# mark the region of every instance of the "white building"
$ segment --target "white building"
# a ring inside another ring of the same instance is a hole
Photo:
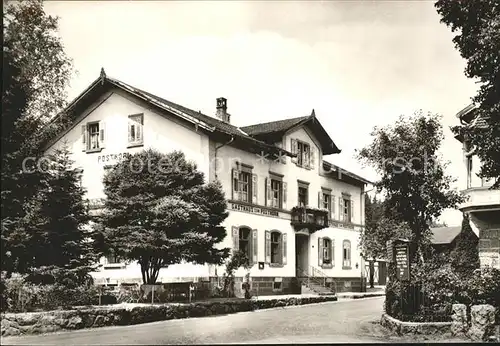
[[[464,161],[466,167],[467,177],[466,189],[463,192],[468,199],[458,208],[464,213],[469,215],[471,227],[479,238],[479,255],[481,266],[491,266],[500,269],[500,189],[490,189],[494,182],[492,179],[487,179],[479,178],[478,174],[481,164],[474,150],[465,136],[459,134],[455,138],[463,143]],[[478,116],[474,105],[469,105],[458,113],[457,116],[463,126],[489,126],[483,119]]]
[[[336,154],[340,151],[312,112],[311,116],[289,119],[239,128],[231,124],[225,98],[217,99],[216,117],[210,117],[158,97],[106,76],[104,71],[67,109],[74,119],[72,126],[58,136],[48,147],[48,151],[66,142],[72,152],[75,164],[83,170],[82,184],[87,190],[87,195],[97,212],[104,197],[102,179],[107,167],[114,164],[126,153],[134,153],[150,147],[163,152],[182,150],[188,159],[194,160],[207,179],[221,181],[228,200],[229,217],[224,222],[229,235],[220,246],[246,250],[254,264],[250,270],[253,290],[258,294],[291,293],[291,278],[309,276],[335,283],[337,290],[360,290],[364,269],[358,246],[360,234],[364,224],[364,193],[367,180],[339,168],[323,160],[323,155]],[[93,273],[97,281],[115,284],[126,281],[142,281],[139,266],[134,263],[124,263],[112,258],[102,258],[99,272]],[[223,268],[182,263],[162,269],[158,277],[161,282],[207,279],[223,275]],[[291,209],[297,206],[307,206],[307,218],[302,220],[302,214]],[[276,160],[268,159],[274,154],[285,154]],[[247,273],[242,268],[236,275],[241,278]],[[326,228],[319,229],[322,222],[326,222]],[[320,220],[322,214],[328,218]]]

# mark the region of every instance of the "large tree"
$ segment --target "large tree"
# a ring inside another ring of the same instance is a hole
[[[421,111],[410,117],[401,116],[397,122],[393,125],[382,128],[375,128],[372,134],[374,138],[372,143],[358,152],[358,158],[363,162],[372,166],[381,177],[375,184],[378,191],[384,193],[384,211],[385,217],[393,221],[406,223],[411,230],[414,247],[413,254],[420,254],[419,258],[423,260],[424,252],[419,250],[426,250],[430,240],[429,226],[441,213],[446,208],[454,208],[463,198],[455,191],[450,188],[452,178],[444,173],[447,164],[441,161],[438,152],[443,136],[439,116],[431,114],[424,115]]]
[[[32,0],[13,2],[4,6],[3,23],[3,60],[2,115],[2,127],[1,150],[2,159],[1,192],[2,225],[1,230],[1,245],[2,269],[8,273],[15,271],[22,271],[25,267],[19,257],[28,252],[31,244],[26,244],[27,237],[19,228],[19,221],[30,211],[29,205],[44,183],[44,177],[38,169],[26,175],[22,168],[32,170],[35,160],[24,161],[30,157],[39,158],[43,153],[43,144],[61,126],[65,125],[67,117],[60,117],[61,121],[48,124],[48,120],[60,111],[66,98],[64,90],[70,79],[72,68],[71,60],[66,56],[60,39],[57,34],[57,18],[45,14],[41,1]]]
[[[480,177],[491,178],[495,180],[493,188],[500,188],[500,52],[500,2],[496,0],[438,0],[435,5],[438,12],[442,17],[441,21],[451,28],[452,32],[456,32],[453,42],[463,58],[467,59],[467,65],[465,71],[465,76],[478,80],[480,84],[479,90],[473,101],[478,105],[477,115],[485,120],[487,126],[457,126],[451,129],[456,133],[464,135],[470,142],[481,162]]]
[[[229,248],[217,249],[216,245],[226,237],[226,229],[220,225],[228,216],[226,209],[227,205],[220,183],[204,183],[204,174],[196,169],[196,165],[186,160],[183,153],[177,151],[166,155],[149,149],[127,157],[106,174],[103,181],[106,197],[105,210],[98,222],[96,228],[100,234],[103,252],[114,255],[123,259],[137,261],[140,265],[144,284],[154,284],[158,278],[160,268],[183,261],[201,264],[207,263],[222,264],[229,254]]]

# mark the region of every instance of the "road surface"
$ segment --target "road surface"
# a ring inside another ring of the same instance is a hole
[[[252,343],[317,343],[384,342],[398,340],[389,340],[378,324],[382,311],[384,297],[354,300],[344,300],[333,302],[256,311],[228,315],[165,321],[131,326],[99,328],[43,335],[2,338],[2,344],[56,345],[151,344]]]

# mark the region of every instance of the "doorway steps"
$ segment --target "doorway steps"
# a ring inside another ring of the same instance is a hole
[[[314,267],[310,266],[309,270],[305,271],[300,268],[297,268],[297,276],[301,283],[301,293],[304,294],[331,295],[335,295],[336,291],[334,287],[334,283],[327,283],[328,276]]]

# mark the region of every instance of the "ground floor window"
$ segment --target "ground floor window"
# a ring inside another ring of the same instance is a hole
[[[282,250],[281,252],[282,244],[282,237],[281,233],[277,231],[273,231],[272,233],[271,231],[271,263],[274,264],[281,264],[282,262]]]
[[[343,243],[343,268],[346,269],[350,269],[351,267],[351,242],[348,240],[344,240]]]
[[[251,248],[250,244],[251,238],[251,231],[250,229],[245,227],[241,227],[239,230],[239,250],[246,254],[249,259],[251,259]]]

